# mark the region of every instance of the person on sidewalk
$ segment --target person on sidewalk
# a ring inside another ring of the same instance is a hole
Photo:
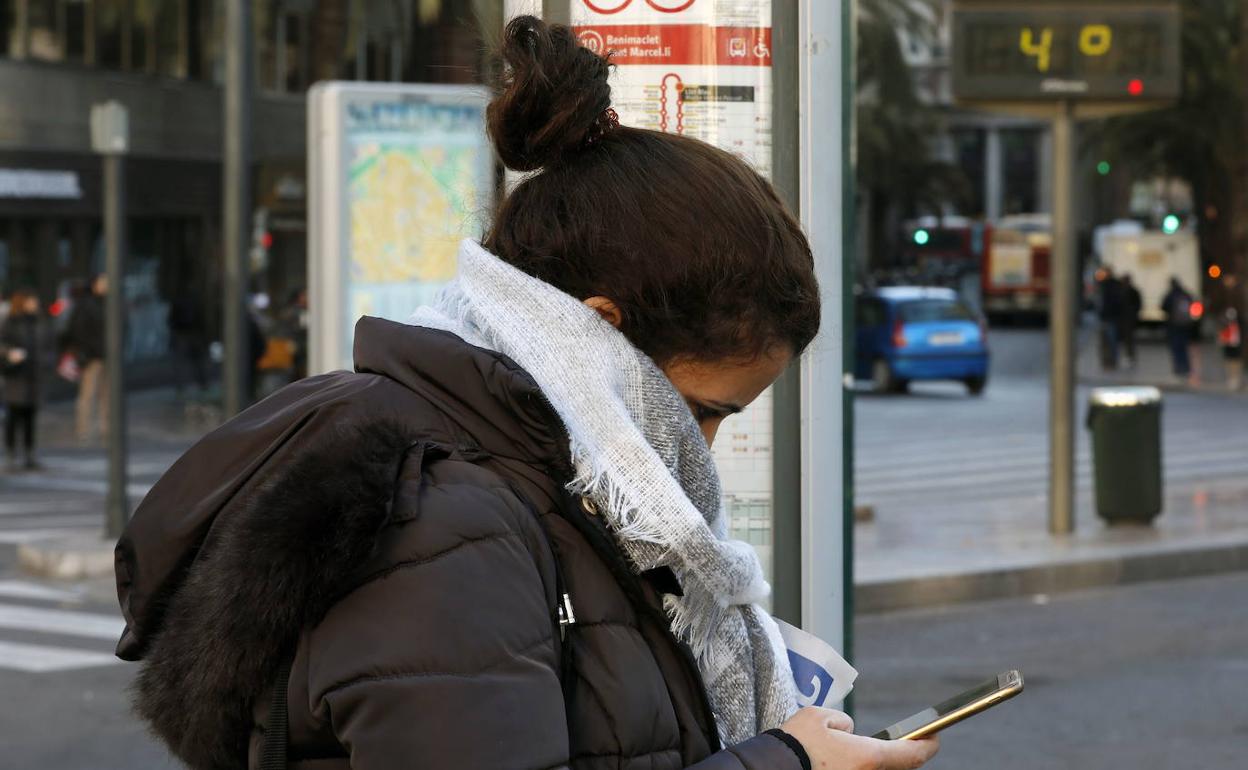
[[[1118,338],[1122,312],[1122,297],[1121,284],[1111,270],[1105,269],[1099,284],[1098,313],[1100,321],[1100,356],[1102,371],[1109,372],[1116,370],[1118,361]]]
[[[92,281],[88,290],[73,308],[66,334],[66,348],[77,357],[80,369],[79,388],[76,404],[76,434],[79,442],[85,444],[92,439],[92,422],[98,420],[100,436],[106,435],[108,418],[108,385],[104,369],[105,347],[105,300],[109,290],[107,275],[99,274]]]
[[[176,391],[181,395],[189,379],[193,380],[201,397],[208,389],[207,356],[207,332],[199,299],[189,287],[183,287],[170,304],[167,321],[170,335],[170,346],[174,359]]]
[[[1166,316],[1166,336],[1175,377],[1185,381],[1191,374],[1189,347],[1192,336],[1192,320],[1191,313],[1193,300],[1191,294],[1187,292],[1176,277],[1170,279],[1170,287],[1162,302],[1162,309]]]
[[[1134,284],[1130,274],[1124,274],[1121,279],[1119,288],[1120,298],[1118,324],[1118,333],[1128,368],[1135,368],[1137,360],[1136,337],[1140,313],[1142,308],[1142,297],[1138,289]]]
[[[1242,386],[1243,368],[1243,347],[1242,343],[1243,331],[1237,310],[1233,307],[1228,307],[1224,312],[1218,335],[1219,345],[1221,349],[1226,370],[1227,389],[1233,392],[1238,391]]]
[[[504,84],[487,109],[487,128],[503,164],[526,175],[501,202],[482,242],[461,242],[456,280],[406,324],[366,317],[355,327],[355,369],[291,383],[199,442],[147,495],[116,548],[118,592],[126,625],[117,654],[143,663],[134,687],[137,709],[182,761],[195,768],[294,766],[333,770],[559,768],[571,769],[830,770],[919,768],[937,752],[938,740],[881,741],[856,734],[842,712],[798,705],[795,677],[778,626],[760,604],[770,591],[753,547],[730,539],[711,444],[726,417],[745,408],[799,356],[817,333],[821,308],[809,242],[773,187],[742,159],[690,137],[621,125],[610,105],[609,62],[580,45],[573,29],[520,15],[504,31]]]
[[[33,290],[21,289],[14,292],[10,300],[10,312],[0,328],[0,369],[3,373],[3,393],[6,412],[5,427],[5,444],[8,467],[11,471],[18,467],[18,438],[21,437],[24,467],[29,470],[37,469],[36,448],[37,413],[40,400],[40,387],[43,341],[39,299]]]

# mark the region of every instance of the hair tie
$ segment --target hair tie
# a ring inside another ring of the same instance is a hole
[[[587,145],[592,145],[607,134],[619,128],[619,117],[617,112],[612,108],[608,107],[596,118],[587,135],[586,142]]]

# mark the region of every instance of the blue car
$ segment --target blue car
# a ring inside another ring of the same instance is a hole
[[[877,392],[903,392],[915,381],[952,380],[964,383],[971,394],[981,394],[987,385],[989,366],[986,329],[984,319],[950,288],[890,287],[871,291],[857,298],[855,379],[871,379]]]

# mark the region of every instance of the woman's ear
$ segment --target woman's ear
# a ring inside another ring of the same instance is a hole
[[[619,329],[622,323],[622,313],[613,301],[606,297],[600,296],[595,296],[587,298],[583,301],[585,305],[596,311],[600,316],[614,327]]]

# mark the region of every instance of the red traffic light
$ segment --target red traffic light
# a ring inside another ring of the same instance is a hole
[[[1139,96],[1143,94],[1144,86],[1142,79],[1132,79],[1129,83],[1127,89],[1129,94],[1133,96]]]

